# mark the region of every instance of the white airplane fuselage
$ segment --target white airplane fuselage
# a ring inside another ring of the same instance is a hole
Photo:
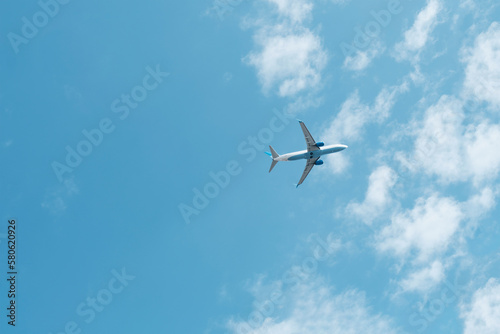
[[[291,161],[303,159],[312,159],[317,158],[323,155],[334,153],[341,151],[348,147],[345,145],[338,144],[336,145],[329,145],[321,147],[317,150],[313,151],[309,151],[305,150],[284,154],[277,157],[272,160],[279,161]]]
[[[342,144],[330,145],[325,146],[323,142],[316,142],[303,122],[299,120],[299,123],[303,132],[307,148],[306,150],[305,150],[279,155],[270,144],[269,147],[271,152],[266,152],[272,159],[271,165],[269,171],[270,173],[279,161],[292,161],[304,159],[306,160],[306,165],[303,173],[299,181],[296,185],[297,188],[305,179],[315,165],[322,165],[323,161],[319,159],[323,155],[339,152],[347,148],[347,146]]]

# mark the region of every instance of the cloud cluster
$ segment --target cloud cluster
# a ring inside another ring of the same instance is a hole
[[[492,110],[471,113],[466,104],[472,100],[484,102],[496,112],[500,106],[500,24],[495,22],[485,31],[479,34],[471,47],[462,49],[461,61],[465,66],[463,87],[459,82],[456,96],[436,94],[436,100],[429,107],[427,98],[420,101],[425,108],[404,125],[406,138],[412,140],[409,150],[391,155],[390,160],[377,165],[368,178],[368,183],[363,200],[350,200],[345,211],[350,218],[354,217],[374,227],[373,246],[378,253],[397,260],[395,278],[399,292],[417,293],[426,296],[442,283],[462,256],[467,256],[467,238],[473,236],[477,223],[494,209],[499,191],[497,182],[500,171],[500,125],[486,115]],[[274,9],[277,19],[273,24],[261,20],[254,36],[256,47],[244,60],[256,68],[264,93],[275,92],[278,96],[300,100],[319,87],[327,58],[321,39],[304,24],[311,18],[312,4],[311,0],[266,0]],[[390,333],[395,331],[389,319],[371,311],[362,292],[351,290],[335,294],[324,282],[318,280],[301,284],[291,292],[286,304],[256,327],[248,328],[245,333],[257,334],[272,333]],[[324,142],[350,144],[362,141],[368,124],[386,122],[400,94],[409,90],[409,79],[420,82],[427,80],[420,70],[418,63],[423,50],[432,42],[434,32],[446,7],[442,0],[428,0],[409,29],[405,31],[403,40],[395,45],[395,60],[409,60],[417,69],[398,85],[382,88],[372,102],[363,101],[356,89],[343,103],[320,137]],[[487,285],[475,292],[470,305],[462,305],[461,315],[465,323],[465,333],[499,333],[500,327],[500,282],[492,279]],[[424,191],[413,198],[408,206],[393,195],[393,187],[406,181],[395,171],[403,166],[428,185]],[[379,55],[383,48],[381,44],[345,58],[344,68],[356,71],[364,70],[375,56]],[[350,164],[348,155],[325,156],[330,172],[343,173]],[[473,193],[461,197],[449,193],[451,186],[466,186]],[[244,323],[233,319],[228,325],[235,334]]]
[[[442,96],[437,103],[428,108],[422,121],[413,123],[416,137],[412,157],[404,157],[402,153],[397,153],[397,159],[403,163],[405,167],[414,171],[422,171],[427,174],[437,176],[442,183],[449,183],[463,181],[472,181],[476,184],[480,184],[486,180],[495,179],[500,171],[500,151],[496,148],[500,140],[500,126],[496,124],[491,124],[489,120],[480,118],[468,123],[463,108],[463,101],[451,96]]]
[[[326,142],[347,144],[348,145],[361,140],[366,125],[373,122],[380,123],[388,118],[389,114],[397,99],[398,95],[407,91],[409,86],[406,79],[402,84],[390,87],[382,88],[371,105],[362,102],[357,90],[352,93],[342,105],[340,111],[333,119],[327,128],[322,134],[321,138]],[[330,156],[326,156],[327,165],[334,174],[339,174],[345,171],[349,165],[349,161],[346,155],[335,155],[335,157]]]
[[[391,220],[391,224],[383,228],[377,237],[377,249],[381,252],[389,252],[398,257],[407,257],[414,252],[417,262],[424,263],[434,256],[445,251],[455,235],[464,216],[459,203],[453,199],[448,197],[442,197],[435,194],[428,197],[422,197],[416,200],[414,208],[401,213],[396,214]]]
[[[322,72],[326,65],[328,57],[321,40],[315,32],[306,27],[305,22],[310,20],[313,5],[311,1],[305,0],[266,0],[265,3],[270,7],[273,14],[271,19],[259,18],[250,23],[257,28],[253,38],[257,49],[252,51],[244,58],[244,62],[255,68],[264,93],[274,92],[279,96],[301,102],[294,104],[295,109],[301,110],[301,105],[310,106],[310,101],[304,101],[304,97],[313,93],[320,87]]]
[[[260,47],[260,51],[250,53],[246,59],[247,63],[254,66],[257,70],[258,76],[263,88],[264,92],[268,92],[276,86],[278,95],[282,97],[292,97],[303,91],[317,87],[320,82],[321,76],[321,72],[326,62],[326,54],[323,50],[319,38],[307,29],[299,33],[294,33],[284,30],[280,27],[271,33],[262,33],[256,38],[256,42]]]
[[[447,266],[452,265],[455,255],[463,255],[463,248],[466,238],[472,236],[478,220],[490,211],[495,205],[496,192],[489,188],[485,188],[478,193],[472,196],[468,200],[461,202],[456,201],[453,197],[442,196],[436,193],[418,198],[411,209],[402,210],[397,207],[393,211],[390,223],[381,228],[375,236],[375,247],[379,253],[388,255],[399,259],[401,263],[410,265],[405,278],[399,281],[399,286],[403,292],[412,292],[427,293],[444,281]]]

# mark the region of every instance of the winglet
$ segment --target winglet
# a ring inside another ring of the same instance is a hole
[[[299,119],[296,120],[300,123],[304,123]]]
[[[271,157],[272,157],[272,154],[271,153],[266,151],[265,154],[266,154]]]
[[[297,189],[300,184],[293,184],[296,186]]]

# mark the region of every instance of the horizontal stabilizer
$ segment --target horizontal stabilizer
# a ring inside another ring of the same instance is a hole
[[[273,160],[270,167],[269,172],[271,172],[273,168],[274,168],[278,161],[274,160]]]

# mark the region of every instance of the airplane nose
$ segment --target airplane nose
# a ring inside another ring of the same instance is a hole
[[[342,145],[343,147],[343,149],[345,149],[349,147],[346,145]]]

